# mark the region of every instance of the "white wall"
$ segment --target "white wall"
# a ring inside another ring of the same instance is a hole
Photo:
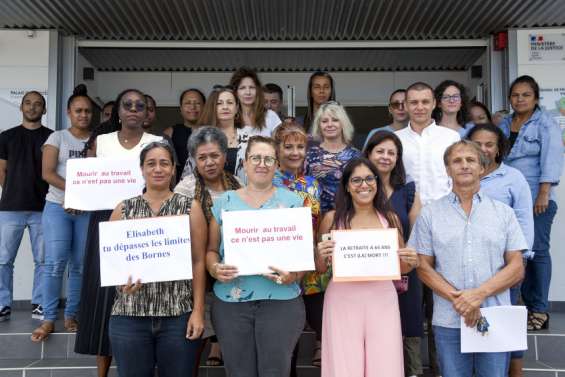
[[[544,29],[516,30],[509,34],[510,40],[510,47],[509,56],[511,63],[511,73],[515,72],[510,81],[521,75],[530,75],[536,79],[541,89],[540,104],[551,111],[555,99],[547,100],[548,92],[544,93],[544,89],[559,88],[565,88],[565,64],[565,60],[558,61],[531,61],[529,53],[529,34],[540,34],[565,33],[565,28],[542,28]],[[549,295],[551,301],[565,301],[565,232],[562,231],[565,227],[565,174],[561,175],[561,183],[557,188],[557,196],[558,211],[553,224],[551,238],[551,251],[553,266],[552,280]],[[561,117],[561,126],[565,136],[565,117]],[[565,89],[559,94],[565,98]],[[516,46],[516,51],[512,50],[512,46]],[[565,58],[565,49],[561,55]]]
[[[49,31],[33,31],[33,37],[28,37],[28,31],[18,30],[0,30],[0,131],[21,124],[21,115],[19,107],[23,93],[28,90],[38,90],[46,95],[48,86],[49,40]],[[47,116],[42,121],[47,125]]]

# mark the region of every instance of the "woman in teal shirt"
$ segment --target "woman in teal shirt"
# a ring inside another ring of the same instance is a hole
[[[304,305],[300,293],[300,282],[304,273],[282,271],[272,267],[273,273],[264,275],[238,276],[237,267],[223,264],[224,254],[222,236],[222,214],[226,211],[236,211],[303,207],[303,199],[286,189],[273,186],[272,182],[276,169],[276,145],[272,139],[254,135],[249,140],[244,163],[244,167],[248,180],[248,185],[238,190],[226,192],[215,201],[212,210],[213,218],[210,223],[207,262],[208,271],[217,280],[214,286],[215,297],[212,303],[212,321],[221,347],[223,351],[224,363],[228,375],[232,377],[285,376],[289,375],[292,352],[298,340],[304,325],[305,317]]]

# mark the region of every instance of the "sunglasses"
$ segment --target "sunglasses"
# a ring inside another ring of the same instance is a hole
[[[397,102],[392,102],[388,105],[393,109],[397,109],[396,110],[400,109],[404,109],[404,102],[400,101],[395,101]]]
[[[270,156],[252,155],[248,158],[252,165],[257,166],[261,164],[262,161],[266,167],[270,167],[274,166],[277,160],[275,157]]]
[[[126,100],[121,102],[123,110],[131,111],[133,107],[136,112],[144,112],[147,107],[145,103],[141,101],[138,101]]]

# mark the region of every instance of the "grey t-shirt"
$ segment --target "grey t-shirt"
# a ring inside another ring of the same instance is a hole
[[[68,159],[78,158],[82,158],[86,157],[86,151],[83,152],[85,144],[88,139],[79,139],[72,135],[68,129],[57,131],[52,133],[44,144],[53,146],[58,149],[58,162],[56,170],[57,174],[64,179],[66,175],[66,165]],[[49,189],[45,200],[63,205],[64,197],[64,191],[57,188],[49,184]]]

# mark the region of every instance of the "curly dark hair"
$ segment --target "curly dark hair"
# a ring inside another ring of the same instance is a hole
[[[460,91],[461,99],[461,107],[457,115],[457,122],[464,127],[466,123],[468,118],[468,114],[467,105],[469,100],[466,89],[462,84],[452,80],[444,80],[436,87],[434,91],[434,95],[436,102],[436,106],[431,117],[435,119],[436,123],[440,122],[443,114],[440,107],[441,99],[445,90],[450,86],[454,86]]]
[[[472,128],[469,132],[466,137],[469,140],[473,141],[473,135],[480,131],[485,131],[493,133],[497,136],[497,141],[498,153],[495,159],[496,164],[500,164],[510,151],[510,146],[508,140],[505,135],[501,128],[496,126],[491,123],[485,124],[479,124]]]

